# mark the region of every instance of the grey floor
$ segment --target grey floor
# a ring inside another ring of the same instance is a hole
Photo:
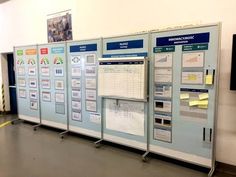
[[[32,130],[32,125],[25,123],[21,123],[16,125],[11,125],[0,128],[0,177],[207,177],[206,173],[201,172],[178,165],[153,158],[152,157],[148,163],[141,162],[140,154],[113,146],[105,145],[98,149],[95,148],[92,140],[87,139],[75,136],[69,136],[63,140],[60,139],[57,131],[49,130],[51,129],[39,128],[36,132]],[[12,116],[0,116],[0,123],[13,118]],[[217,174],[216,177],[223,177],[223,174]]]

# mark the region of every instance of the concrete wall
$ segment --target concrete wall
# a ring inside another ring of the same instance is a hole
[[[163,0],[88,0],[37,0],[12,0],[0,5],[0,52],[8,52],[12,51],[14,45],[23,45],[28,44],[43,43],[47,42],[47,35],[46,18],[47,14],[69,9],[72,9],[73,33],[74,39],[89,38],[114,35],[130,33],[164,27],[165,26],[172,26],[190,23],[209,23],[222,21],[222,35],[221,62],[219,103],[217,137],[217,160],[223,162],[236,165],[236,117],[236,93],[229,90],[231,59],[232,34],[236,32],[236,20],[233,20],[236,14],[235,10],[236,4],[236,0],[200,0],[196,1],[186,0],[171,1]]]

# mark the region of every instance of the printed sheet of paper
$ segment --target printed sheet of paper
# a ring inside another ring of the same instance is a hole
[[[96,90],[94,90],[86,89],[86,100],[96,100],[97,95]]]
[[[64,93],[55,93],[55,102],[58,103],[64,103],[65,101]]]
[[[86,99],[86,109],[87,111],[96,112],[97,108],[97,106],[96,101],[87,101]]]
[[[171,142],[171,130],[162,128],[155,128],[154,131],[154,139],[160,140],[168,142]]]
[[[86,88],[91,89],[96,89],[96,78],[86,78],[85,84],[86,86]]]
[[[134,135],[143,136],[144,136],[144,103],[140,102],[121,101],[121,99],[117,104],[116,100],[108,99],[107,99],[105,103],[105,106],[106,128],[109,129],[117,131]]]
[[[101,124],[101,114],[97,113],[90,113],[90,117],[89,118],[90,122],[96,123],[97,124]]]
[[[173,54],[171,53],[158,53],[156,54],[155,55],[155,67],[172,67],[172,58]]]
[[[203,84],[203,74],[204,76],[203,72],[182,72],[182,84]]]
[[[136,58],[132,59],[117,58],[117,59],[117,61],[112,61],[116,59],[114,59],[113,58],[111,62],[110,61],[106,61],[103,59],[100,61],[99,59],[99,63],[98,90],[98,95],[105,96],[117,97],[121,97],[135,99],[145,99],[146,95],[145,69],[145,64],[144,59],[137,60]]]
[[[204,53],[202,52],[195,52],[191,53],[183,53],[182,63],[182,67],[188,68],[195,67],[203,67],[204,65]]]
[[[156,68],[155,71],[155,82],[158,83],[171,83],[172,81],[172,69],[168,68],[169,69],[162,69]]]

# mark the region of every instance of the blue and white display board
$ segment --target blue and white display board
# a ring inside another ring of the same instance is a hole
[[[50,44],[43,44],[38,46],[39,60],[39,72],[40,80],[41,112],[41,124],[46,125],[53,127],[63,129],[67,129],[67,74],[66,69],[67,71],[66,62],[67,64],[66,57],[66,47],[65,43],[54,43]]]
[[[210,168],[214,165],[214,136],[215,130],[214,128],[216,116],[216,105],[218,78],[218,64],[219,36],[220,30],[219,25],[210,25],[192,28],[180,29],[168,31],[162,31],[151,34],[152,52],[152,59],[150,63],[150,100],[149,104],[150,112],[150,141],[149,151],[175,158]]]
[[[37,123],[40,123],[40,112],[39,102],[38,69],[37,47],[38,46],[34,45],[32,45],[34,46],[27,46],[15,47],[14,50],[16,74],[17,97],[18,113],[19,118],[25,120]]]
[[[101,57],[101,39],[93,39],[95,40],[90,40],[76,41],[67,43],[68,73],[68,103],[69,125],[69,131],[70,131],[98,138],[101,138],[101,99],[97,93],[97,59]]]
[[[146,100],[147,100],[146,86],[147,82],[147,69],[148,43],[149,34],[141,34],[137,35],[132,35],[117,37],[103,38],[103,57],[99,59],[98,80],[98,95],[103,97],[102,121],[103,125],[103,135],[102,139],[112,142],[143,150],[147,150],[147,113],[148,109]]]

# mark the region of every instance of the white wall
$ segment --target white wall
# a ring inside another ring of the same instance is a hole
[[[217,160],[223,162],[236,165],[236,101],[236,92],[229,91],[229,87],[231,60],[231,52],[232,34],[236,32],[236,20],[234,20],[236,13],[235,9],[236,5],[236,0],[197,0],[199,1],[191,0],[136,0],[45,0],[10,0],[12,1],[0,5],[0,52],[8,52],[12,51],[14,45],[23,45],[28,44],[43,43],[47,42],[46,15],[52,13],[68,9],[72,9],[73,33],[74,39],[89,38],[114,35],[130,33],[144,30],[148,30],[165,26],[196,22],[209,23],[222,21],[222,35],[220,84],[217,137]]]

